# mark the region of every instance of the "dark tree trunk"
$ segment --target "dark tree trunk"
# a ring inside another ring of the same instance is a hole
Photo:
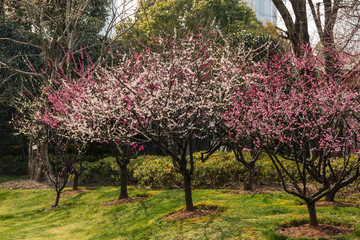
[[[250,163],[246,166],[247,170],[247,176],[245,180],[244,189],[247,190],[251,190],[249,191],[253,190],[253,183],[255,172],[255,163],[252,162]]]
[[[60,197],[61,191],[57,191],[57,194],[55,202],[53,206],[51,207],[57,207],[58,206]]]
[[[126,146],[126,150],[123,150],[118,144],[114,143],[111,146],[111,150],[113,154],[120,169],[120,194],[118,198],[119,200],[121,199],[128,198],[127,185],[127,166],[129,162],[130,158],[129,159],[130,150],[130,146]]]
[[[184,180],[184,185],[185,197],[186,207],[186,211],[193,211],[194,209],[192,198],[191,178],[191,176],[189,172],[187,171],[182,172],[182,173]]]
[[[335,200],[335,196],[337,192],[342,188],[340,187],[335,188],[331,189],[327,195],[325,197],[325,201],[334,202]]]
[[[36,139],[30,139],[29,143],[29,147],[28,152],[29,150],[28,170],[30,179],[39,182],[44,181],[45,179],[46,164],[49,164],[48,153],[48,145],[46,142],[38,141],[34,140]]]
[[[0,18],[3,18],[5,14],[4,8],[5,0],[0,0]]]
[[[294,22],[293,17],[287,6],[283,0],[271,0],[274,4],[279,12],[285,24],[286,28],[286,32],[287,36],[292,43],[293,49],[297,56],[302,56],[304,53],[303,49],[303,45],[308,46],[310,45],[310,39],[308,31],[308,22],[307,17],[308,19],[306,8],[306,0],[290,0],[291,5],[295,16]]]
[[[120,194],[118,199],[128,198],[127,185],[127,164],[124,164],[120,165],[120,171],[121,169],[120,176]]]
[[[309,214],[309,221],[310,219],[309,225],[312,226],[317,226],[319,225],[318,222],[316,214],[315,203],[316,202],[307,202],[307,206]]]
[[[78,190],[78,185],[80,174],[78,171],[74,170],[74,179],[73,186],[72,190]]]

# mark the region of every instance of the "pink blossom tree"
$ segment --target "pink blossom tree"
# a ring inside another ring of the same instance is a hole
[[[315,202],[327,195],[335,192],[356,180],[360,175],[359,144],[360,130],[359,115],[360,107],[358,93],[354,86],[346,83],[347,78],[355,75],[359,77],[359,69],[353,69],[338,71],[336,75],[329,75],[324,67],[324,60],[305,48],[303,57],[296,57],[291,53],[284,54],[273,58],[272,62],[257,67],[246,78],[245,87],[237,90],[233,98],[233,106],[226,114],[227,124],[241,136],[246,135],[251,136],[256,146],[260,147],[268,154],[278,173],[285,191],[302,199],[306,202],[309,211],[310,225],[314,226],[318,225],[315,207]],[[348,62],[357,60],[347,55],[339,56],[342,61],[339,66],[343,66]],[[313,183],[315,187],[310,187],[308,183]],[[292,188],[287,184],[291,182]]]
[[[82,58],[75,68],[76,77],[70,78],[60,72],[52,88],[48,88],[47,93],[50,104],[49,108],[44,109],[44,114],[43,121],[53,127],[58,128],[65,132],[66,136],[82,143],[95,142],[106,143],[110,145],[113,154],[120,169],[120,192],[119,199],[128,198],[127,185],[127,166],[131,158],[136,157],[136,152],[144,147],[139,145],[142,140],[136,138],[137,132],[136,128],[131,120],[130,112],[125,108],[128,104],[125,97],[121,80],[124,76],[117,75],[113,75],[113,71],[106,68],[98,67],[96,71],[90,61],[86,60],[82,54]],[[131,59],[123,59],[122,65],[125,69],[129,69],[132,63]]]
[[[159,38],[154,38],[154,42],[148,46],[141,46],[141,52],[130,51],[133,61],[131,68],[126,68],[123,64],[114,69],[110,78],[115,78],[123,84],[122,90],[126,96],[128,112],[132,114],[131,121],[135,121],[137,130],[143,137],[155,143],[161,149],[172,158],[175,170],[183,175],[186,206],[186,210],[190,211],[194,210],[192,195],[191,181],[194,168],[193,151],[194,139],[206,137],[207,128],[213,120],[217,109],[222,107],[232,86],[229,82],[235,79],[238,69],[231,59],[236,53],[231,52],[226,48],[216,42],[223,41],[218,32],[212,32],[188,36],[184,39],[170,38],[165,39]],[[124,79],[118,76],[127,76]]]
[[[241,91],[246,91],[246,84],[248,79],[255,76],[251,71],[264,64],[269,62],[274,55],[281,54],[282,50],[280,46],[269,39],[267,41],[263,41],[255,47],[245,50],[241,50],[241,43],[239,48],[241,52],[238,56],[242,57],[232,60],[238,70],[236,79],[230,79],[229,85],[233,86],[230,92],[226,92],[228,102],[224,102],[222,107],[215,112],[214,124],[210,130],[214,136],[215,141],[208,151],[202,154],[202,161],[206,160],[209,156],[221,147],[225,147],[232,150],[237,161],[247,169],[247,174],[245,178],[244,185],[244,190],[253,190],[253,186],[255,178],[255,170],[256,162],[258,161],[263,150],[254,143],[253,136],[247,132],[244,131],[240,132],[237,128],[237,124],[242,125],[246,115],[247,107],[250,102],[246,102],[234,111],[229,112],[228,109],[234,109],[234,102],[237,98],[237,93]],[[276,52],[272,49],[277,49]]]
[[[56,193],[56,199],[52,208],[58,207],[61,193],[67,184],[70,176],[73,173],[75,165],[80,158],[84,149],[84,145],[68,137],[65,131],[57,124],[48,120],[47,119],[47,99],[43,96],[37,97],[27,90],[22,105],[20,117],[13,121],[19,132],[29,137],[30,137],[38,133],[39,129],[44,132],[42,141],[46,141],[52,149],[54,154],[51,158],[44,158],[38,146],[31,146],[33,152],[37,152],[36,156],[43,167],[42,174],[45,175],[49,185],[55,189]]]

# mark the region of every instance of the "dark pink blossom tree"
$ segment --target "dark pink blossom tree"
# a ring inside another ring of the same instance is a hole
[[[285,191],[302,199],[307,203],[310,219],[310,225],[314,226],[318,225],[315,208],[315,202],[329,194],[336,191],[358,179],[360,165],[359,154],[360,148],[359,143],[360,131],[359,115],[360,111],[359,96],[354,86],[346,83],[347,78],[355,75],[359,77],[358,69],[338,71],[336,75],[328,75],[321,56],[317,56],[311,51],[304,49],[304,57],[295,57],[291,52],[282,56],[274,57],[272,62],[256,67],[252,73],[247,75],[244,88],[238,88],[233,97],[233,106],[226,114],[227,124],[234,129],[239,136],[247,135],[252,137],[254,143],[268,154],[277,170]],[[357,60],[348,55],[338,56],[342,59],[339,67]],[[316,188],[310,188],[308,183],[313,183]]]
[[[39,129],[46,130],[45,134],[42,136],[46,139],[41,139],[41,141],[46,141],[52,149],[54,154],[51,158],[43,158],[38,146],[31,146],[33,152],[37,152],[36,156],[39,162],[43,167],[42,174],[45,175],[49,185],[55,189],[56,193],[56,199],[52,209],[58,206],[62,190],[66,187],[70,175],[73,174],[75,165],[79,160],[82,154],[84,147],[84,145],[68,137],[66,133],[59,124],[50,121],[46,118],[48,111],[47,103],[44,97],[37,97],[31,93],[28,89],[24,95],[25,100],[23,103],[22,114],[18,119],[14,120],[14,123],[20,133],[29,136],[39,131]]]

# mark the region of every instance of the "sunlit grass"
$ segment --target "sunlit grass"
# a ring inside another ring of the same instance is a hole
[[[281,226],[297,222],[307,221],[307,210],[305,205],[300,205],[297,199],[285,193],[279,194],[245,195],[227,193],[231,190],[219,189],[209,189],[193,190],[194,204],[218,205],[224,210],[216,215],[187,220],[167,221],[161,218],[184,207],[183,190],[162,190],[156,191],[132,187],[128,188],[130,196],[141,196],[148,195],[149,197],[139,202],[133,202],[119,206],[104,207],[100,204],[116,199],[119,193],[119,187],[100,187],[92,190],[61,197],[60,203],[61,208],[45,212],[44,210],[50,207],[55,199],[55,191],[51,189],[35,190],[8,190],[0,189],[0,239],[141,239],[283,239],[273,232]],[[319,221],[341,223],[360,227],[360,207],[318,207]],[[356,231],[344,239],[359,239],[360,231]]]

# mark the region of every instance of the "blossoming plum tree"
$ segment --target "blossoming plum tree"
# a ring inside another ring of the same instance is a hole
[[[132,125],[130,113],[126,108],[127,104],[124,94],[122,82],[123,75],[113,75],[112,71],[108,69],[98,67],[96,71],[91,63],[82,55],[80,63],[76,65],[75,71],[77,75],[71,79],[60,72],[52,88],[47,89],[48,98],[51,106],[44,110],[45,114],[43,121],[54,128],[62,129],[68,137],[84,143],[91,142],[95,142],[108,143],[120,169],[120,192],[119,199],[124,198],[128,198],[127,185],[127,166],[131,158],[136,155],[137,150],[142,150],[142,146],[138,146],[140,139],[136,138],[137,133],[136,129]],[[132,59],[127,59],[122,66],[125,69],[129,69],[132,63]]]
[[[42,149],[37,146],[32,146],[32,151],[37,153],[35,156],[37,157],[39,162],[42,166],[42,174],[45,175],[49,185],[55,189],[56,193],[56,199],[52,208],[58,207],[61,193],[68,182],[70,176],[74,170],[74,166],[79,160],[83,151],[84,145],[68,137],[65,130],[59,127],[59,125],[47,120],[47,102],[43,96],[39,97],[32,94],[30,90],[27,90],[23,97],[27,100],[23,104],[20,112],[21,114],[14,122],[14,123],[19,133],[29,136],[39,131],[45,131],[43,137],[42,141],[46,141],[50,145],[53,150],[54,155],[50,158],[43,158],[41,153]]]
[[[301,57],[289,53],[273,58],[271,64],[265,64],[261,67],[257,65],[255,73],[246,79],[246,87],[239,89],[233,98],[233,107],[226,113],[228,118],[235,120],[226,122],[239,134],[251,136],[256,146],[261,147],[270,157],[278,173],[285,191],[302,199],[306,202],[309,211],[310,225],[314,226],[318,225],[315,208],[315,202],[328,194],[336,191],[358,179],[360,173],[359,146],[360,129],[359,116],[360,107],[358,93],[354,85],[347,84],[345,80],[349,77],[355,75],[359,77],[359,69],[352,69],[340,71],[334,76],[327,73],[321,56],[317,56],[311,51],[304,49],[305,54]],[[355,60],[350,56],[344,55],[338,58],[342,60],[341,65]],[[314,183],[315,187],[310,187],[308,183]],[[288,182],[292,183],[292,188],[288,186]]]
[[[135,128],[143,137],[155,143],[167,154],[173,159],[174,168],[183,175],[185,195],[186,210],[190,211],[194,210],[191,189],[191,180],[194,167],[193,152],[193,139],[204,137],[208,127],[213,119],[215,111],[222,106],[229,94],[225,94],[233,87],[229,83],[237,74],[238,69],[231,60],[233,53],[218,43],[223,40],[218,32],[211,32],[194,35],[187,35],[184,39],[172,38],[154,38],[154,42],[146,46],[141,46],[141,50],[129,52],[134,63],[128,67],[122,64],[115,68],[108,78],[113,78],[123,85],[121,86],[127,106],[126,107]]]

